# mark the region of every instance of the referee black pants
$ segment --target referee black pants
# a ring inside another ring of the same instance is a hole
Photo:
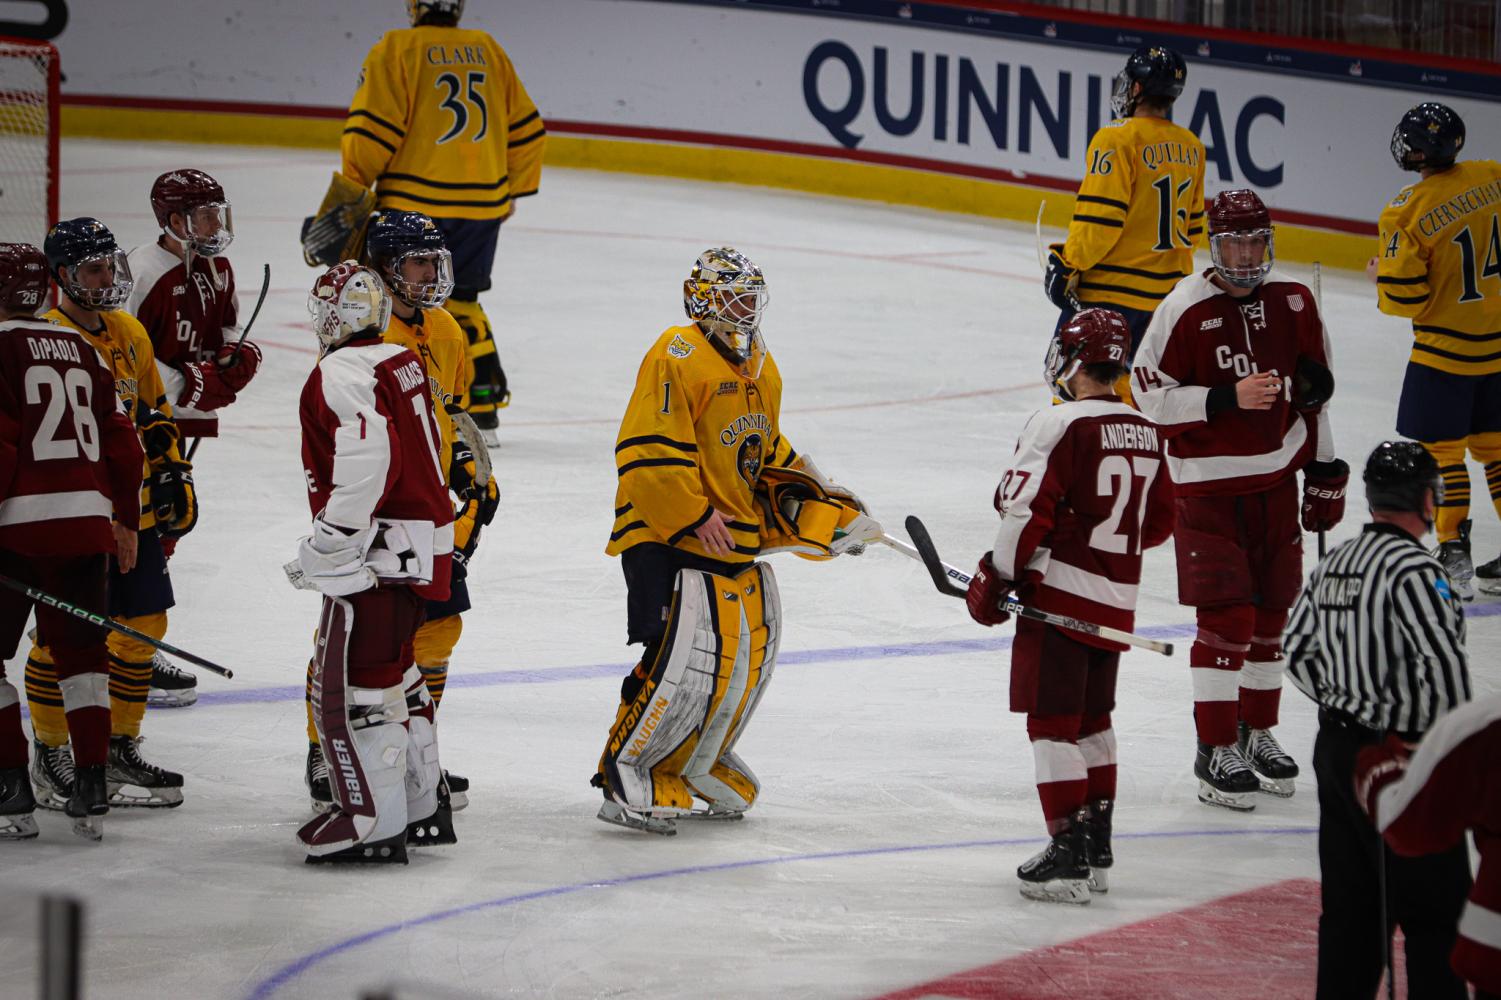
[[[1322,880],[1317,982],[1317,1000],[1369,1000],[1375,996],[1383,974],[1383,941],[1390,941],[1394,928],[1400,926],[1404,934],[1408,995],[1414,998],[1466,1000],[1469,990],[1449,965],[1459,916],[1472,882],[1465,845],[1441,853],[1415,858],[1397,856],[1386,847],[1356,801],[1352,780],[1358,750],[1381,739],[1378,733],[1342,723],[1322,713],[1314,754],[1320,810],[1319,853]],[[1386,926],[1382,927],[1378,867],[1384,855],[1386,896]]]

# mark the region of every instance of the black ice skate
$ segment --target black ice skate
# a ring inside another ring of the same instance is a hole
[[[1300,773],[1298,765],[1282,748],[1270,730],[1251,728],[1242,721],[1239,725],[1239,747],[1258,778],[1261,792],[1286,798],[1294,795],[1296,778]]]
[[[1471,524],[1470,518],[1460,522],[1457,539],[1441,543],[1433,553],[1443,566],[1453,587],[1455,595],[1465,602],[1474,600],[1474,579],[1476,572],[1472,561],[1470,540]],[[1486,564],[1488,569],[1493,564]]]
[[[1193,771],[1199,780],[1198,798],[1201,802],[1241,811],[1251,811],[1256,807],[1251,795],[1260,789],[1260,781],[1238,745],[1233,743],[1225,746],[1212,746],[1200,742]]]
[[[1113,865],[1113,853],[1111,844],[1112,822],[1114,804],[1112,800],[1101,799],[1089,804],[1086,825],[1086,858],[1089,869],[1088,887],[1092,892],[1101,893],[1108,892],[1108,871]]]
[[[1017,869],[1021,894],[1029,899],[1072,904],[1089,904],[1091,896],[1088,884],[1091,872],[1087,860],[1087,827],[1089,811],[1082,809],[1067,821],[1067,826],[1054,835],[1048,846]]]
[[[62,810],[74,792],[75,770],[71,747],[67,744],[57,747],[49,747],[34,739],[30,771],[30,776],[34,787],[37,806],[51,810]]]
[[[178,666],[158,651],[152,660],[152,673],[148,693],[147,703],[149,707],[162,708],[187,707],[197,702],[197,677]]]
[[[406,846],[443,846],[458,843],[452,820],[451,795],[440,781],[437,796],[438,804],[433,814],[426,818],[408,823],[405,840]]]
[[[36,804],[26,767],[16,767],[0,770],[0,840],[20,840],[38,837],[38,828],[33,814]]]
[[[407,864],[406,835],[402,834],[380,841],[359,844],[330,854],[305,856],[305,863],[311,865],[334,864]]]
[[[317,813],[326,813],[333,805],[327,762],[318,743],[309,743],[304,779],[310,795],[312,809]]]
[[[183,775],[169,771],[143,760],[139,751],[140,739],[122,735],[110,736],[108,763],[106,770],[108,785],[109,803],[114,806],[144,808],[172,808],[182,804]]]
[[[102,840],[102,817],[109,812],[106,772],[105,765],[93,765],[76,769],[73,793],[64,805],[64,813],[73,820],[72,831],[78,836],[95,841]]]
[[[1475,583],[1480,591],[1492,595],[1501,595],[1501,554],[1495,559],[1476,568],[1475,573]]]
[[[451,811],[457,813],[467,807],[468,803],[467,793],[469,789],[469,780],[465,777],[443,770],[443,782],[447,789],[449,795]]]

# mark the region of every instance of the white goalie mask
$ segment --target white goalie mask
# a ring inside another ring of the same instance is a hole
[[[359,335],[369,333],[379,334],[385,330],[390,320],[392,304],[384,283],[374,270],[353,261],[345,261],[331,268],[317,279],[308,300],[308,307],[316,334],[325,353]]]
[[[752,380],[757,379],[764,364],[766,352],[759,327],[769,300],[769,292],[761,269],[740,252],[727,247],[709,249],[699,256],[684,286],[684,304],[687,315],[728,353],[744,376]]]

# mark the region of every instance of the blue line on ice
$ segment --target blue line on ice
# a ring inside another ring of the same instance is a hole
[[[1034,845],[1040,838],[1032,837],[915,845],[904,845],[763,858],[682,867],[558,886],[437,911],[381,927],[345,939],[291,961],[257,983],[247,995],[247,1000],[266,1000],[313,967],[344,952],[411,929],[477,913],[520,905],[528,902],[653,881],[798,862],[820,861],[978,848]],[[1318,832],[1315,827],[1256,828],[1116,833],[1116,839],[1187,838],[1192,837],[1309,835]]]

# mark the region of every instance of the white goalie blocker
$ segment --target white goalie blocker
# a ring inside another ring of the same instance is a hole
[[[353,532],[327,523],[321,517],[314,520],[312,534],[301,539],[297,559],[283,566],[289,580],[297,589],[316,590],[330,596],[345,596],[369,589],[382,581],[420,585],[430,583],[434,574],[435,553],[446,541],[447,551],[452,549],[452,525],[438,528],[429,520],[377,518],[370,528]],[[438,537],[446,531],[447,539]]]
[[[618,723],[606,752],[605,767],[612,799],[631,812],[664,818],[687,815],[736,818],[754,803],[761,786],[733,749],[763,696],[775,667],[781,620],[779,592],[770,566],[756,562],[733,578],[695,570],[680,570],[672,613],[660,652],[638,698]],[[693,810],[695,796],[709,804],[706,812]]]

